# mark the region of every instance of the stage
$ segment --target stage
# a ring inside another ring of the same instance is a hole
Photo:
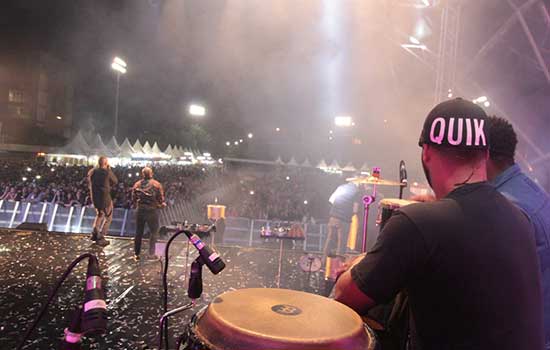
[[[108,333],[95,339],[85,339],[83,348],[96,349],[156,349],[158,342],[158,325],[162,310],[161,297],[162,293],[161,262],[157,260],[133,260],[133,239],[109,237],[111,244],[103,249],[96,246],[84,235],[1,230],[0,235],[0,339],[1,349],[13,349],[37,315],[56,282],[71,262],[81,254],[88,252],[98,255],[104,281],[109,313]],[[204,291],[202,298],[193,309],[170,320],[170,328],[174,336],[179,336],[193,314],[219,294],[229,290],[251,287],[275,287],[279,256],[278,243],[269,241],[264,248],[249,248],[216,246],[228,267],[215,277],[205,266],[203,271]],[[64,283],[53,303],[23,349],[57,349],[68,321],[65,315],[82,301],[87,262],[82,262]],[[322,285],[321,273],[312,273],[308,282],[308,274],[299,268],[298,260],[304,253],[300,244],[295,249],[285,244],[280,287],[317,293]],[[169,310],[187,303],[186,244],[182,236],[172,245],[169,272]],[[195,248],[190,246],[189,265],[197,255]],[[149,242],[145,241],[143,249],[147,250]]]

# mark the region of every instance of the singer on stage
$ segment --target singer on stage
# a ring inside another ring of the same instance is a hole
[[[164,192],[162,185],[153,178],[153,172],[151,168],[147,167],[142,169],[142,175],[143,179],[136,182],[133,187],[132,192],[133,201],[137,206],[137,222],[136,233],[134,239],[135,254],[134,259],[139,261],[140,257],[142,238],[146,223],[150,231],[149,250],[149,254],[148,258],[154,258],[155,248],[159,227],[159,222],[158,209],[166,206]]]
[[[96,210],[96,216],[93,224],[93,228],[91,240],[101,246],[106,246],[111,243],[104,238],[112,221],[113,205],[111,197],[111,187],[117,184],[118,180],[112,171],[107,157],[101,156],[98,160],[98,166],[90,170],[87,176],[88,185],[92,202]]]

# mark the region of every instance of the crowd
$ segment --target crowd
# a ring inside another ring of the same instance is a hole
[[[155,177],[163,184],[168,205],[191,201],[197,197],[228,185],[236,185],[230,196],[219,199],[221,204],[227,205],[227,215],[260,219],[295,221],[315,219],[325,219],[328,212],[328,198],[342,180],[339,176],[330,175],[313,168],[282,167],[250,175],[234,170],[224,171],[218,168],[204,168],[199,166],[159,165],[154,167]],[[66,206],[92,206],[86,175],[91,167],[50,164],[34,160],[0,160],[0,200],[36,203],[45,202]],[[112,168],[119,181],[112,191],[114,207],[132,208],[131,187],[140,177],[141,166],[119,167]],[[201,199],[201,207],[213,201],[215,196]]]
[[[329,206],[328,198],[334,189],[343,181],[339,176],[328,174],[318,169],[313,168],[281,167],[272,171],[254,176],[247,176],[241,179],[237,199],[228,207],[229,216],[237,216],[262,219],[290,221],[306,221],[318,219],[325,219],[328,214]]]
[[[91,206],[91,200],[86,176],[91,167],[87,166],[63,166],[37,161],[5,160],[0,162],[0,200],[29,202],[33,203],[46,202],[67,206]],[[189,201],[195,196],[208,190],[211,186],[207,180],[216,176],[219,171],[215,168],[204,168],[196,166],[161,165],[153,168],[155,172],[155,176],[164,186],[168,205],[181,201]],[[112,195],[115,207],[128,208],[132,207],[131,190],[133,183],[139,179],[142,167],[136,166],[116,167],[112,169],[120,182],[113,188]]]

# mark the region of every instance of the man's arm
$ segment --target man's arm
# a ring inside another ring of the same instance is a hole
[[[340,302],[348,306],[360,314],[364,314],[372,307],[376,304],[374,300],[360,290],[353,280],[351,274],[350,269],[341,274],[335,286],[335,299]]]
[[[137,196],[136,191],[140,185],[141,181],[142,180],[138,180],[133,186],[131,192],[131,200],[132,206],[136,205],[137,201]]]
[[[166,206],[165,197],[165,195],[163,187],[161,183],[159,182],[157,182],[159,187],[159,199],[162,207]]]
[[[87,177],[87,181],[89,192],[90,197],[92,204],[93,202],[93,192],[92,185],[93,187],[92,181],[92,177],[94,170],[93,168],[88,172]]]
[[[110,183],[111,181],[111,186],[113,186],[117,184],[118,182],[118,180],[111,167],[108,168],[109,178]]]
[[[362,259],[358,259],[353,266],[341,275],[336,284],[335,289],[336,300],[346,304],[360,314],[365,313],[368,309],[377,304],[389,301],[413,280],[427,260],[427,250],[423,239],[413,223],[403,214],[393,215],[385,226],[372,250]]]

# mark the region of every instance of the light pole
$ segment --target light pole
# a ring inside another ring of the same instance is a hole
[[[115,57],[111,65],[111,68],[116,71],[117,77],[116,93],[115,102],[115,109],[114,132],[114,136],[116,140],[118,133],[118,120],[119,90],[120,78],[121,74],[125,74],[127,71],[127,66],[126,62],[118,57]]]

